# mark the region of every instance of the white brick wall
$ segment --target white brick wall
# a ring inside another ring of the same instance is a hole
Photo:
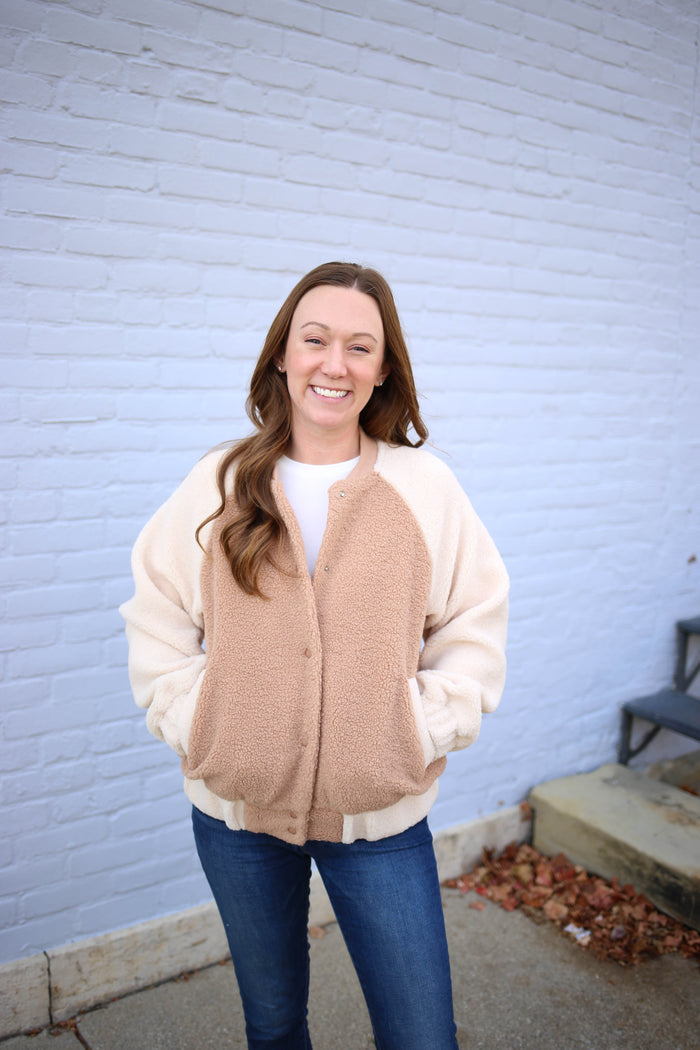
[[[440,828],[520,801],[533,783],[614,758],[621,700],[670,680],[675,618],[700,612],[700,428],[700,217],[698,59],[700,16],[696,0],[558,0],[372,0],[179,0],[3,0],[0,85],[3,115],[1,361],[3,646],[0,901],[2,962],[199,903],[209,896],[193,855],[177,759],[148,735],[127,689],[125,644],[116,605],[129,594],[128,554],[138,529],[206,447],[247,430],[242,407],[248,375],[275,309],[300,273],[328,258],[353,258],[383,269],[396,290],[434,443],[455,469],[505,554],[514,581],[509,685],[500,711],[486,721],[479,745],[451,758],[432,823]]]

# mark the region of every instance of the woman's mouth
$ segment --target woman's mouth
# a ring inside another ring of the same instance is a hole
[[[350,390],[344,390],[321,387],[322,386],[312,386],[311,388],[316,395],[327,398],[336,399],[343,399],[349,394]]]

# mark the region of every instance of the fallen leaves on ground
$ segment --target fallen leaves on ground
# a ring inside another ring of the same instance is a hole
[[[511,843],[498,857],[493,850],[484,849],[481,862],[469,873],[445,882],[445,886],[465,892],[471,891],[498,904],[507,911],[521,909],[533,919],[540,915],[554,923],[595,956],[627,965],[672,952],[700,961],[700,933],[658,911],[652,903],[629,884],[621,886],[615,878],[609,880],[587,873],[582,867],[575,865],[562,853],[550,859],[530,845]],[[469,906],[481,911],[476,899]]]

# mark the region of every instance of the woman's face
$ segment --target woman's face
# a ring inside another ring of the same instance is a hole
[[[292,404],[292,445],[288,454],[295,459],[308,458],[309,450],[331,445],[345,458],[351,458],[358,453],[359,417],[377,385],[385,379],[389,371],[384,362],[384,332],[379,308],[372,297],[358,290],[330,285],[321,285],[312,289],[299,301],[292,318],[283,358],[278,363],[286,373],[288,389]]]

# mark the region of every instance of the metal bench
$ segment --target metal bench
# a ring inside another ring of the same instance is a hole
[[[700,658],[692,668],[688,668],[688,655],[689,641],[692,636],[700,636],[700,617],[679,621],[676,626],[677,632],[677,651],[674,678],[674,688],[662,690],[653,694],[628,701],[622,706],[622,729],[617,761],[623,765],[644,750],[663,727],[700,741],[700,698],[689,695],[687,691],[700,671]],[[631,746],[632,723],[635,717],[653,723],[652,727],[635,748]]]

